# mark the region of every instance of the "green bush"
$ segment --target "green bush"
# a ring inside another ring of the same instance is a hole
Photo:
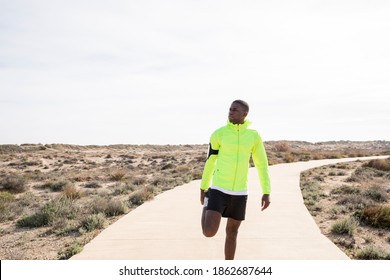
[[[361,195],[351,194],[347,195],[346,195],[340,198],[337,202],[338,205],[342,205],[346,207],[347,209],[352,211],[353,210],[364,209],[362,208],[366,207],[371,204],[370,201]]]
[[[127,213],[128,209],[126,203],[113,199],[108,198],[110,197],[99,197],[93,200],[91,207],[92,207],[92,212],[96,214],[101,213],[107,216],[116,216]]]
[[[321,190],[321,188],[319,184],[315,182],[309,182],[302,185],[301,186],[302,195],[305,201],[306,204],[308,201],[317,202],[319,198],[320,198],[322,194],[320,190]]]
[[[362,191],[358,188],[353,186],[346,185],[342,185],[342,186],[332,189],[331,194],[360,194],[361,192]]]
[[[97,182],[90,182],[86,184],[85,187],[87,188],[91,188],[95,189],[103,187]]]
[[[4,205],[11,202],[15,200],[15,196],[12,194],[8,192],[6,192],[0,191],[0,208]]]
[[[31,215],[22,218],[17,221],[17,225],[21,227],[40,227],[44,226],[51,225],[56,221],[56,219],[64,217],[69,218],[74,218],[76,214],[76,210],[72,203],[71,199],[62,198],[58,198],[60,199],[55,199],[51,201],[46,204],[37,212]]]
[[[90,205],[92,213],[96,213],[94,214],[100,213],[104,213],[108,207],[108,205],[110,198],[104,196],[101,196],[94,198]]]
[[[349,236],[353,236],[354,232],[356,229],[358,225],[358,222],[353,218],[345,218],[345,219],[337,221],[333,224],[331,228],[331,232],[335,234],[348,234]]]
[[[390,260],[390,253],[387,253],[381,250],[377,249],[372,246],[370,246],[368,247],[363,249],[359,251],[358,251],[356,255],[357,259],[366,260]]]
[[[55,181],[47,182],[42,185],[41,188],[48,189],[49,189],[53,192],[59,192],[63,191],[66,187],[71,185],[70,182],[62,180],[57,180]]]
[[[83,245],[79,242],[81,241],[74,241],[72,244],[68,245],[65,249],[60,251],[58,254],[59,259],[62,260],[66,260],[77,254],[81,252],[83,248]]]
[[[121,201],[115,200],[110,200],[104,212],[107,216],[116,216],[127,213],[128,209],[127,205]]]
[[[0,222],[10,219],[15,211],[13,211],[11,204],[15,199],[14,195],[10,194],[12,193],[4,192],[0,192]]]
[[[371,199],[377,202],[387,202],[388,200],[388,194],[387,194],[385,189],[381,187],[378,186],[374,186],[365,191],[364,194],[366,197]]]
[[[92,214],[83,219],[80,226],[88,232],[92,231],[96,229],[103,229],[106,221],[105,215],[101,213],[97,213],[99,214]]]
[[[141,205],[145,202],[153,198],[154,196],[153,188],[149,187],[145,187],[131,194],[129,198],[129,202],[131,206],[137,206]]]

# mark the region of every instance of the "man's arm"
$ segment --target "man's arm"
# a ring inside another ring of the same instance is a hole
[[[212,177],[214,172],[217,159],[219,150],[219,143],[215,132],[213,134],[210,139],[209,150],[208,157],[205,164],[202,176],[201,185],[201,201],[202,205],[203,205],[205,193],[208,189],[210,185]]]
[[[216,163],[218,152],[218,150],[214,150],[212,147],[212,145],[210,142],[209,154],[205,164],[202,176],[201,187],[201,189],[206,191],[209,187],[213,173],[214,173]]]
[[[262,210],[265,210],[269,206],[270,202],[270,198],[271,188],[269,176],[268,171],[268,161],[267,156],[263,142],[260,136],[261,135],[257,135],[255,143],[252,153],[252,158],[257,170],[263,194],[262,199]]]

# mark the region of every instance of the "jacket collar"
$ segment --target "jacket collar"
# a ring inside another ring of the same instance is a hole
[[[227,126],[230,128],[235,130],[236,131],[243,131],[247,129],[251,124],[251,122],[247,120],[246,121],[245,119],[243,124],[235,124],[231,123],[228,119],[227,124]]]

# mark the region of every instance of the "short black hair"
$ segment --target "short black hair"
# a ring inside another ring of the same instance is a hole
[[[237,103],[241,105],[245,110],[247,112],[249,112],[249,107],[248,103],[242,100],[235,100],[231,103]]]

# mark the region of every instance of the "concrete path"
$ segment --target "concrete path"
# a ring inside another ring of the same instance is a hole
[[[214,238],[206,238],[201,234],[200,219],[202,208],[199,199],[199,180],[197,180],[163,193],[129,213],[110,226],[84,247],[83,251],[70,259],[77,260],[85,259],[96,260],[119,260],[123,259],[140,260],[185,260],[224,259],[224,243],[226,219],[222,221],[219,231]],[[349,259],[346,255],[321,233],[315,222],[305,207],[299,186],[300,172],[311,168],[334,163],[357,160],[349,158],[345,159],[323,160],[276,165],[269,167],[272,187],[271,204],[267,211],[260,212],[260,203],[261,193],[256,170],[251,168],[249,172],[249,193],[246,219],[242,224],[239,232],[236,259],[301,260]]]

